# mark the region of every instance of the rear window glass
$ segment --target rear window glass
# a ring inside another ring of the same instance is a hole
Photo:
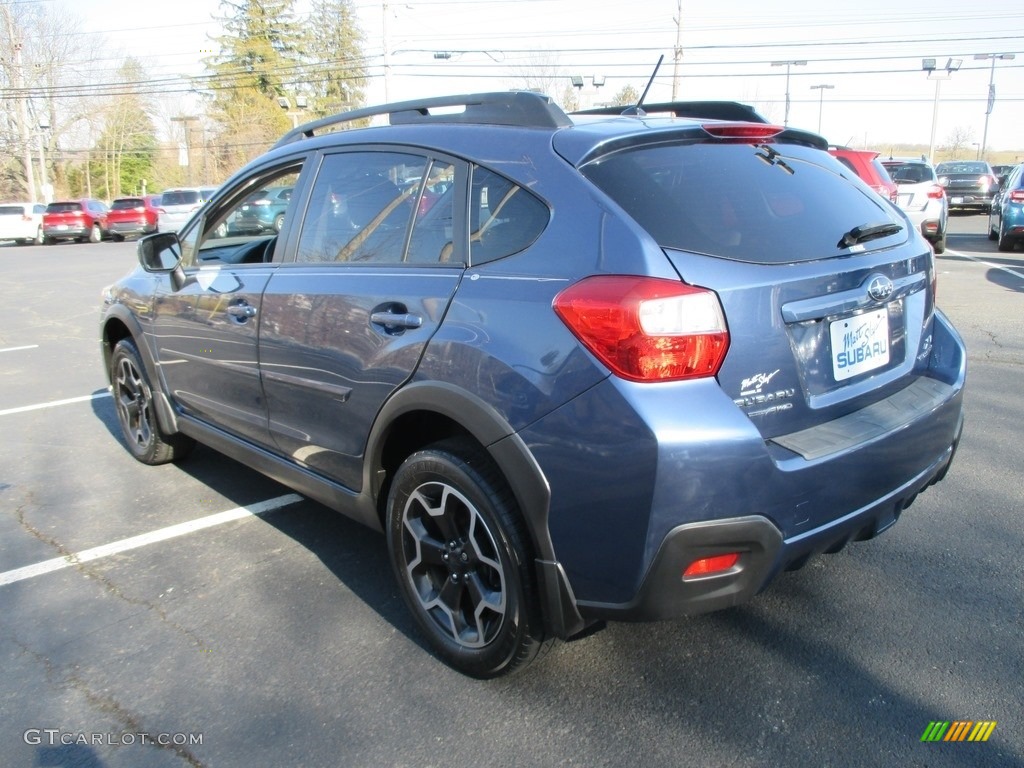
[[[176,190],[174,191],[168,191],[163,193],[161,199],[161,205],[165,206],[182,205],[194,205],[200,201],[200,193],[196,190]]]
[[[976,162],[945,162],[938,165],[936,169],[937,173],[985,174],[989,174],[989,168],[986,163]]]
[[[120,199],[114,201],[112,204],[112,210],[127,210],[145,206],[143,199]]]
[[[58,213],[81,212],[82,208],[82,204],[75,202],[55,202],[48,205],[46,209],[46,213]]]
[[[0,206],[0,215],[22,215],[24,212],[24,206],[14,206],[8,205],[6,206]]]
[[[845,252],[837,246],[841,238],[855,227],[893,223],[906,226],[895,210],[858,180],[849,181],[840,175],[841,166],[831,155],[808,147],[784,145],[711,144],[654,144],[621,151],[586,164],[581,171],[621,206],[662,246],[755,263],[791,263],[832,257]],[[869,242],[868,248],[882,247],[906,240],[906,230]]]
[[[912,163],[908,162],[895,164],[891,163],[886,163],[885,165],[891,177],[898,183],[918,183],[934,181],[934,173],[930,167],[922,163]]]

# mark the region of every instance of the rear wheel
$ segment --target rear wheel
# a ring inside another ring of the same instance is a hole
[[[1010,252],[1014,250],[1016,239],[1009,236],[1004,232],[1004,225],[1001,221],[998,237],[998,250],[1002,252]]]
[[[936,255],[944,253],[946,249],[947,239],[946,233],[944,230],[939,237],[933,241],[933,248]]]
[[[285,216],[283,213],[276,216],[273,222],[273,227],[275,232],[280,232],[283,226]]]
[[[479,678],[493,678],[524,667],[550,644],[545,641],[538,602],[530,540],[513,498],[497,468],[481,450],[465,441],[446,441],[412,454],[397,471],[388,500],[388,548],[392,566],[405,601],[432,647],[445,662],[462,673]]]
[[[148,381],[137,347],[131,339],[123,339],[115,346],[111,362],[111,381],[116,412],[128,449],[136,459],[145,464],[156,465],[184,458],[194,448],[194,441],[185,435],[164,433],[157,420],[152,389]]]
[[[89,242],[94,243],[99,243],[102,238],[102,232],[99,224],[93,224],[90,230],[88,238]]]
[[[43,232],[41,224],[37,229],[37,231],[33,241],[34,244],[42,244],[46,241]]]

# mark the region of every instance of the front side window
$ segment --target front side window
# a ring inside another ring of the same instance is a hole
[[[180,235],[184,266],[201,266],[205,264],[262,264],[272,261],[276,249],[277,237],[292,214],[291,200],[267,200],[262,193],[268,189],[295,188],[302,166],[293,164],[262,173],[239,184],[234,192],[230,192],[194,226]],[[164,201],[170,193],[164,193]]]

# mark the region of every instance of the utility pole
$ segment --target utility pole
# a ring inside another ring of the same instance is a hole
[[[24,87],[22,63],[22,41],[16,34],[8,4],[0,4],[0,11],[4,15],[9,39],[12,43],[13,55],[11,78],[12,91],[18,103],[16,118],[19,137],[23,153],[22,157],[26,179],[29,201],[36,202],[36,191],[32,158],[32,147],[28,113],[28,94]]]
[[[771,66],[786,66],[786,72],[785,101],[784,126],[788,126],[790,107],[790,66],[807,65],[807,60],[787,60],[785,61],[775,61],[771,62]]]
[[[1013,60],[1016,54],[1010,53],[1003,53],[1001,54],[976,54],[973,59],[980,60],[991,59],[990,79],[988,89],[988,94],[982,142],[978,154],[978,159],[983,158],[987,145],[987,136],[989,121],[989,117],[994,107],[995,99],[995,95],[994,74],[996,61],[1000,59],[1005,60]]]

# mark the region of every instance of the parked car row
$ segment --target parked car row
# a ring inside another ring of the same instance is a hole
[[[161,194],[122,197],[114,200],[111,205],[94,198],[82,198],[56,201],[48,204],[37,202],[16,202],[0,204],[0,240],[12,240],[18,243],[52,244],[60,241],[97,242],[106,239],[121,240],[127,237],[141,236],[159,231],[176,231],[200,207],[211,197],[216,188],[210,187],[170,189]]]

